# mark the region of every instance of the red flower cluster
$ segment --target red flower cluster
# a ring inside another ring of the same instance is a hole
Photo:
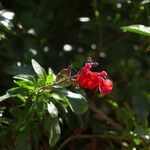
[[[91,67],[92,67],[90,63],[86,63],[82,70],[81,71],[78,75],[76,80],[78,84],[84,88],[92,90],[93,89],[97,87],[99,87],[99,89],[100,93],[105,94],[107,94],[111,92],[113,85],[112,81],[108,79],[106,79],[104,78],[108,75],[107,74],[105,71],[99,72],[94,72],[90,71]]]

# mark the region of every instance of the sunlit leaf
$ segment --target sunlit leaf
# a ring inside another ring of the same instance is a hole
[[[58,115],[58,111],[54,104],[51,102],[47,104],[49,114],[53,117],[57,117]]]
[[[58,141],[60,137],[61,132],[58,118],[54,117],[56,118],[48,117],[46,119],[45,117],[44,123],[45,127],[49,134],[49,143],[50,147],[54,147]]]
[[[43,78],[44,80],[46,77],[46,73],[43,67],[41,67],[41,66],[38,62],[33,59],[32,60],[32,65],[34,70],[38,76]]]
[[[149,26],[139,25],[131,25],[129,26],[125,26],[120,28],[123,29],[123,30],[135,33],[147,36],[150,36],[150,27]]]
[[[78,114],[82,114],[87,111],[88,107],[88,105],[86,99],[80,94],[75,93],[68,91],[64,91],[63,94],[65,95],[69,102],[69,105],[73,112],[77,113]]]
[[[140,4],[142,5],[150,3],[150,0],[143,0],[143,2],[142,0]]]
[[[2,96],[0,96],[0,102],[1,102],[11,97],[10,95],[6,94]]]
[[[35,82],[35,78],[31,75],[24,74],[20,74],[18,75],[17,75],[12,78],[17,79],[18,79],[30,82],[32,83]]]

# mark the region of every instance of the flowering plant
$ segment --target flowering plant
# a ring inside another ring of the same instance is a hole
[[[90,71],[91,67],[92,67],[92,63],[86,63],[79,73],[73,76],[72,77],[71,72],[72,66],[66,69],[62,69],[56,76],[50,68],[47,75],[46,71],[34,60],[32,60],[32,65],[34,70],[37,75],[37,78],[31,75],[21,74],[14,77],[14,81],[17,86],[10,89],[6,92],[6,95],[0,97],[1,102],[6,99],[11,98],[16,98],[20,101],[17,107],[14,107],[11,111],[12,115],[15,115],[17,121],[18,120],[16,128],[16,133],[22,129],[21,135],[25,136],[24,132],[29,129],[27,121],[34,124],[36,120],[40,122],[42,121],[44,125],[39,128],[44,128],[45,134],[49,133],[49,143],[50,147],[54,147],[58,141],[60,137],[61,132],[59,119],[63,119],[63,115],[67,114],[71,110],[78,115],[86,112],[88,108],[88,104],[85,98],[80,94],[74,93],[66,89],[67,86],[70,86],[70,84],[79,84],[81,87],[86,88],[91,90],[97,87],[99,87],[100,92],[103,94],[107,94],[111,91],[112,87],[112,81],[104,78],[108,75],[105,71],[101,72],[94,72]],[[20,138],[19,134],[16,138]],[[23,114],[18,113],[23,111]]]
[[[116,102],[110,99],[106,101],[116,112],[118,120],[116,121],[112,119],[100,109],[95,105],[96,101],[91,101],[92,97],[87,97],[83,97],[84,94],[78,94],[75,88],[69,88],[75,91],[74,92],[70,91],[67,87],[71,85],[79,86],[89,90],[93,90],[98,87],[100,94],[109,94],[113,88],[113,84],[111,80],[107,78],[107,74],[105,71],[99,72],[95,72],[91,71],[92,67],[97,66],[97,63],[91,61],[86,63],[84,67],[76,74],[72,76],[72,65],[66,69],[62,69],[56,76],[50,68],[47,73],[43,67],[41,67],[39,63],[32,59],[32,66],[36,74],[34,75],[21,74],[14,77],[14,82],[17,86],[8,90],[5,95],[0,97],[0,103],[9,98],[16,104],[10,107],[9,115],[11,116],[9,120],[1,117],[1,121],[4,125],[6,133],[0,134],[0,137],[4,136],[12,141],[12,145],[17,149],[22,149],[22,144],[28,148],[26,149],[31,149],[31,144],[33,148],[38,149],[38,146],[41,145],[47,149],[62,149],[66,144],[72,140],[80,138],[102,138],[125,141],[129,142],[138,139],[140,143],[142,140],[141,138],[130,134],[124,135],[123,131],[124,127],[118,121],[123,120],[125,115],[126,117],[123,125],[126,124],[130,127],[128,128],[133,128],[135,122],[134,117],[130,111],[130,110],[119,106]],[[84,135],[83,132],[85,129],[87,132],[87,128],[93,128],[94,132],[94,126],[93,121],[90,125],[89,122],[91,113],[93,118],[104,123],[108,128],[111,132],[108,134],[97,135],[93,133],[92,135]],[[82,128],[78,131],[77,129],[73,134],[71,130],[70,136],[61,143],[63,135],[62,126],[64,129],[67,124],[69,129],[76,125],[75,129],[78,128]],[[99,93],[95,94],[95,100],[101,101],[98,97]],[[5,110],[1,109],[0,113],[2,117]],[[80,123],[74,122],[72,118],[75,118],[75,122],[78,119]],[[123,135],[119,136],[121,132]],[[75,113],[74,117],[71,116]],[[90,114],[88,117],[84,117],[88,115]],[[43,140],[44,137],[47,140]],[[88,103],[86,99],[86,98],[88,99]],[[147,142],[145,138],[145,142]]]

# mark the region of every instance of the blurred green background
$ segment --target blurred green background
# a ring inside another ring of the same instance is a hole
[[[12,0],[1,0],[0,11],[0,95],[4,94],[7,89],[13,86],[12,76],[22,73],[33,74],[33,70],[31,67],[31,59],[34,58],[36,60],[46,69],[50,66],[56,74],[59,70],[72,64],[78,71],[81,68],[89,57],[101,64],[95,69],[98,71],[107,70],[109,77],[114,83],[114,87],[112,93],[106,97],[99,94],[95,95],[95,100],[102,104],[101,106],[105,113],[118,120],[126,128],[133,129],[133,126],[140,127],[143,135],[149,129],[150,113],[150,52],[150,37],[128,32],[124,32],[119,27],[136,24],[141,24],[146,26],[150,25],[150,0],[79,0]],[[136,121],[136,124],[129,126],[128,114],[125,113],[131,110]],[[110,108],[110,105],[115,103],[119,104],[122,109],[115,110],[116,117]],[[88,90],[87,95],[90,94]],[[97,129],[97,123],[95,128]]]

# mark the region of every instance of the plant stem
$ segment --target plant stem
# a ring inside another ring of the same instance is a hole
[[[123,129],[123,127],[119,124],[115,122],[115,121],[110,118],[105,114],[101,111],[95,107],[93,103],[92,102],[89,106],[91,110],[91,111],[95,113],[94,116],[95,118],[101,121],[105,121],[104,122],[112,127],[117,131],[121,132]]]
[[[103,139],[101,138],[114,140],[118,141],[122,141],[124,140],[128,141],[132,141],[133,138],[130,136],[122,137],[124,136],[113,135],[109,134],[105,134],[103,135],[79,135],[73,136],[73,135],[69,137],[59,146],[57,150],[60,150],[64,148],[65,146],[66,145],[70,142],[74,140],[81,139],[87,139],[98,138]]]
[[[55,82],[52,84],[42,86],[40,89],[37,90],[43,90],[41,89],[45,90],[43,89],[48,89],[55,86],[59,86],[61,84],[73,81],[77,76],[78,75],[75,75],[64,79],[57,82]]]

